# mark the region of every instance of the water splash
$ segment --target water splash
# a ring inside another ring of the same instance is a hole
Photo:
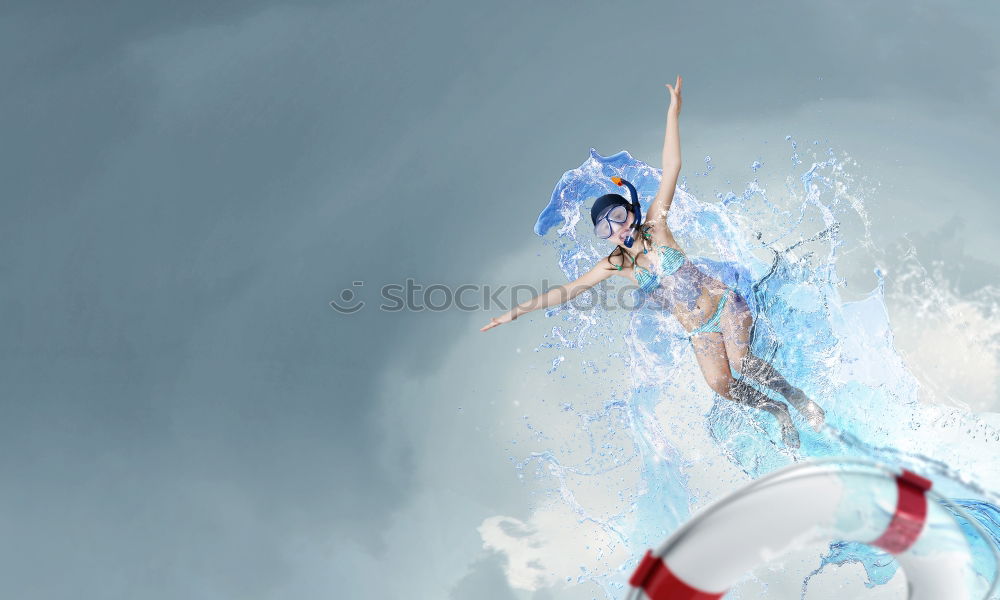
[[[828,429],[816,434],[795,414],[803,445],[795,452],[782,446],[775,422],[766,415],[712,395],[703,382],[682,329],[673,317],[647,305],[634,285],[614,290],[612,284],[595,287],[585,308],[570,302],[547,313],[564,321],[541,347],[559,352],[551,368],[577,357],[596,374],[619,373],[623,362],[629,376],[625,397],[603,401],[600,409],[586,414],[574,404],[561,402],[561,413],[577,413],[587,445],[573,453],[569,439],[551,438],[549,449],[521,458],[516,468],[545,465],[536,475],[553,481],[550,500],[564,503],[581,521],[595,523],[609,534],[601,568],[582,566],[576,581],[597,582],[610,599],[620,596],[635,559],[617,562],[609,557],[624,547],[632,558],[657,545],[700,507],[750,480],[805,457],[862,456],[932,476],[937,490],[967,510],[993,539],[983,541],[967,526],[976,553],[975,567],[981,578],[992,578],[994,566],[984,544],[1000,542],[1000,462],[993,459],[1000,433],[1000,414],[969,412],[968,404],[942,395],[910,370],[895,346],[886,297],[887,278],[884,268],[872,268],[877,284],[861,300],[843,301],[837,263],[845,253],[858,251],[883,256],[870,237],[871,223],[858,186],[846,168],[851,162],[827,150],[825,158],[806,165],[794,138],[787,136],[792,152],[791,169],[803,169],[790,179],[787,202],[772,201],[758,179],[764,164],[756,159],[750,167],[754,178],[742,193],[718,194],[719,203],[700,202],[681,182],[668,217],[672,232],[694,262],[747,297],[756,318],[752,351],[768,361],[827,410]],[[547,241],[558,251],[558,265],[570,280],[579,276],[612,248],[597,247],[585,219],[577,231],[590,200],[616,190],[609,177],[619,175],[635,184],[645,209],[659,185],[660,172],[623,152],[604,157],[592,149],[583,165],[564,174],[534,226],[539,236],[558,226],[556,238]],[[895,299],[921,317],[938,317],[957,296],[947,296],[947,288],[905,259],[889,284]],[[891,580],[896,563],[868,545],[833,543],[801,585],[803,598],[812,577],[831,564],[857,563],[864,567],[871,587]],[[588,508],[575,489],[582,489],[581,479],[613,491],[619,502],[611,509]],[[989,293],[968,310],[987,320],[997,315],[997,294]],[[998,336],[995,326],[976,340],[983,352],[997,356]],[[614,310],[627,309],[624,332]],[[629,468],[639,471],[635,482],[621,474]],[[706,173],[714,168],[706,156]]]

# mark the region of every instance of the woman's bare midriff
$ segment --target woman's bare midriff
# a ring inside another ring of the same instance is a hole
[[[669,310],[687,332],[695,328],[700,326],[714,314],[723,295],[729,289],[722,281],[699,270],[700,293],[691,308],[684,302],[671,301]],[[632,269],[618,273],[638,285]],[[669,283],[661,282],[661,287],[670,287]],[[638,265],[649,268],[653,265],[643,265],[641,261]]]
[[[714,314],[723,295],[728,290],[723,283],[717,279],[708,276],[706,280],[708,284],[703,288],[700,296],[696,302],[696,307],[692,311],[679,304],[674,304],[672,312],[686,331],[690,331],[702,325]]]

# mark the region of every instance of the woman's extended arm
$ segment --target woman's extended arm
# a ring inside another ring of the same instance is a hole
[[[681,103],[681,94],[682,78],[678,75],[675,88],[666,83],[671,99],[667,114],[667,119],[662,159],[662,176],[661,183],[656,196],[647,213],[647,221],[654,221],[661,220],[665,224],[667,212],[672,201],[675,188],[681,165],[680,143],[678,125],[678,120]]]
[[[526,313],[539,309],[566,302],[614,274],[610,261],[605,257],[590,270],[572,282],[554,287],[546,292],[516,306],[503,315],[491,319],[490,323],[482,327],[480,331],[485,331],[496,326],[513,320]]]

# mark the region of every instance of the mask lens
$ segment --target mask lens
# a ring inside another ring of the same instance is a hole
[[[606,239],[611,237],[615,229],[614,224],[622,224],[626,222],[628,218],[628,211],[627,207],[620,205],[615,205],[602,212],[598,219],[594,229],[596,235],[601,238]]]
[[[628,208],[619,204],[601,211],[601,216],[597,217],[597,225],[594,225],[594,233],[597,237],[607,239],[618,229],[615,225],[620,225],[628,221]]]
[[[608,214],[608,220],[619,223],[623,223],[627,221],[628,214],[628,210],[623,206],[619,205],[613,207]]]
[[[595,227],[595,233],[599,238],[606,239],[610,237],[612,233],[611,225],[605,218],[601,218]]]

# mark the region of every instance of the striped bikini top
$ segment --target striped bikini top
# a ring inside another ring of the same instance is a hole
[[[663,251],[661,258],[661,267],[663,276],[669,276],[676,272],[685,262],[685,255],[677,249],[664,244],[659,246]],[[632,260],[632,265],[636,272],[635,276],[641,290],[648,294],[658,287],[659,283],[659,276],[655,273],[637,264],[634,256]],[[644,250],[643,253],[648,253],[648,250]],[[621,265],[617,268],[621,271]]]

